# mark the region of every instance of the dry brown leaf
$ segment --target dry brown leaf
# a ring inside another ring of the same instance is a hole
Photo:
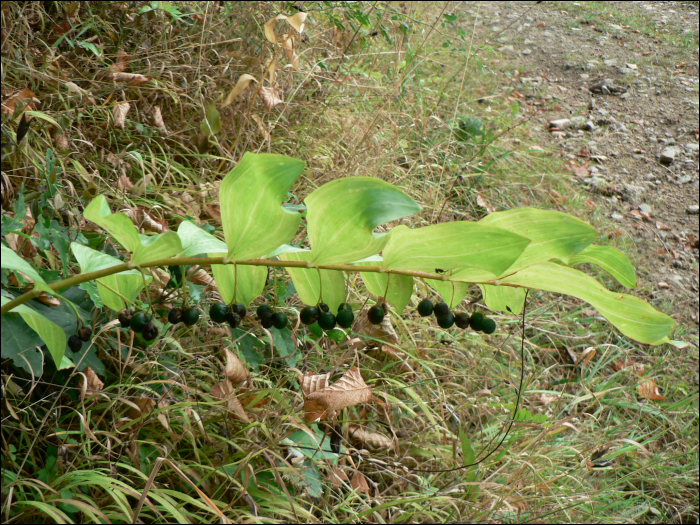
[[[160,106],[156,105],[153,111],[153,119],[156,127],[164,133],[167,134],[168,132],[163,119]]]
[[[225,400],[226,402],[226,407],[232,415],[234,415],[239,419],[246,423],[251,423],[241,404],[234,392],[232,383],[227,380],[216,384],[211,388],[210,395],[215,398]]]
[[[285,34],[283,37],[283,42],[282,44],[286,55],[294,70],[299,70],[300,62],[300,57],[296,53],[294,48],[294,44],[292,36]]]
[[[3,103],[1,109],[2,113],[13,115],[15,111],[15,105],[19,102],[23,109],[23,111],[31,110],[35,110],[35,104],[40,104],[39,100],[31,90],[27,88],[24,88],[9,95]]]
[[[134,186],[130,179],[126,174],[122,174],[117,181],[116,186],[119,190],[124,191],[128,190]]]
[[[301,388],[304,396],[308,396],[312,393],[327,388],[329,385],[329,381],[330,373],[322,374],[315,374],[308,372],[307,374],[300,377]]]
[[[203,211],[205,217],[208,218],[218,220],[216,219],[221,219],[221,212],[219,204],[204,204],[202,211]]]
[[[274,44],[278,43],[274,31],[277,20],[285,19],[289,18],[286,15],[280,14],[275,17],[267,21],[264,25],[264,32],[267,39]]]
[[[69,141],[66,135],[62,133],[57,133],[54,137],[54,142],[56,149],[60,152],[65,152],[69,150]]]
[[[645,365],[641,363],[636,363],[635,361],[626,359],[625,361],[619,361],[614,364],[614,370],[619,371],[628,368],[632,370],[636,374],[640,376],[644,374],[645,370]]]
[[[127,82],[134,87],[143,83],[151,81],[152,77],[139,74],[120,72],[114,72],[109,74],[108,78],[116,82]]]
[[[112,65],[112,69],[116,72],[124,72],[128,68],[130,57],[123,49],[117,50],[117,56],[116,63]]]
[[[131,208],[122,210],[134,223],[138,228],[157,233],[162,233],[168,231],[167,223],[163,223],[151,216],[147,211],[142,208]]]
[[[257,123],[259,131],[263,135],[264,139],[269,141],[270,139],[270,134],[267,130],[264,123],[261,118],[257,115],[256,114],[252,114],[251,116],[256,123]]]
[[[209,289],[218,290],[218,287],[212,276],[207,273],[207,271],[201,268],[197,270],[188,274],[187,279],[195,284],[203,286],[207,286]]]
[[[331,386],[311,393],[305,398],[305,419],[307,423],[324,419],[331,419],[343,408],[367,402],[372,398],[372,389],[364,382],[358,367],[353,367]]]
[[[657,401],[661,401],[665,400],[665,397],[661,395],[657,383],[652,379],[648,379],[642,383],[637,386],[637,392],[639,397]]]
[[[370,445],[368,447],[376,450],[381,449],[381,450],[394,451],[397,442],[379,433],[371,433],[360,427],[355,425],[350,425],[348,429],[348,437],[350,442],[354,447],[359,449],[364,448],[369,448],[364,445]]]
[[[547,406],[557,401],[560,396],[555,394],[537,393],[529,397],[530,402],[534,404],[543,406]]]
[[[102,391],[104,387],[104,383],[100,379],[90,366],[87,366],[84,372],[84,374],[87,380],[87,389],[94,391]],[[81,375],[81,382],[83,380]]]
[[[489,203],[481,194],[477,192],[477,205],[484,209],[487,213],[487,214],[491,214],[495,211],[491,205]]]
[[[362,309],[356,318],[352,329],[356,334],[365,335],[392,344],[397,344],[399,340],[395,330],[391,322],[389,314],[385,316],[381,324],[377,325],[372,324],[367,317],[367,313],[370,307],[369,306]]]
[[[130,105],[127,101],[122,103],[118,103],[114,106],[113,110],[113,114],[115,122],[114,125],[124,130],[125,126],[126,115],[130,109]]]
[[[578,358],[574,366],[579,366],[583,367],[587,365],[594,356],[596,355],[597,351],[592,347],[587,347]]]
[[[280,96],[280,91],[278,88],[268,87],[262,86],[264,87],[260,87],[259,92],[264,104],[268,111],[276,106],[284,103]]]
[[[236,97],[241,93],[249,86],[251,82],[258,82],[254,76],[248,74],[241,75],[236,84],[219,108],[223,108],[231,104]]]
[[[362,472],[356,471],[351,480],[351,486],[354,490],[368,494],[370,493],[370,489],[367,480]]]
[[[61,304],[60,300],[55,297],[42,294],[35,299],[47,306],[58,306]]]
[[[249,378],[250,373],[243,363],[233,352],[226,348],[224,350],[226,361],[224,374],[229,380],[237,386],[239,386]]]
[[[338,467],[332,467],[330,471],[328,476],[334,489],[336,489],[342,486],[344,481],[346,482],[349,481],[349,477],[347,475],[344,470],[343,470]]]
[[[415,370],[417,367],[417,363],[408,361],[409,356],[403,350],[387,345],[382,345],[381,350],[382,354],[397,362],[400,370],[409,376],[405,379],[413,380],[417,380],[418,376]]]

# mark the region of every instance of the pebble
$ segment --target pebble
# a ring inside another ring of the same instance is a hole
[[[660,155],[660,162],[666,164],[671,164],[675,158],[680,152],[679,148],[675,147],[669,147],[664,147]]]
[[[699,151],[699,144],[697,143],[689,143],[685,145],[686,149],[697,152]]]
[[[618,213],[612,213],[611,216],[612,219],[619,221],[623,219],[624,218],[623,215],[622,215]]]
[[[638,207],[638,209],[642,212],[647,214],[651,214],[652,210],[651,206],[650,206],[647,204],[640,204]]]
[[[526,55],[526,56],[531,54],[533,52],[530,49],[526,48],[527,49],[523,49],[521,52],[522,55]]]
[[[687,208],[687,213],[693,215],[698,215],[700,210],[700,206],[696,205],[689,205]]]

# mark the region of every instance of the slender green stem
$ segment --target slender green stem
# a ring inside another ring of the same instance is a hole
[[[384,273],[410,276],[416,278],[424,278],[438,280],[449,281],[448,275],[399,269],[389,270],[379,266],[364,266],[345,264],[310,266],[307,261],[287,261],[267,259],[254,259],[239,261],[224,261],[224,257],[172,257],[135,265],[124,263],[92,272],[75,275],[69,278],[49,284],[51,290],[59,290],[133,269],[140,269],[159,266],[190,265],[210,266],[217,264],[240,264],[252,266],[288,267],[297,268],[354,272]],[[41,294],[41,290],[34,289],[4,304],[0,311],[2,315]],[[503,283],[493,280],[481,284],[489,284],[519,287],[523,286]]]

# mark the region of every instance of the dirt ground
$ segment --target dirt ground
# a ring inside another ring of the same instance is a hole
[[[658,2],[544,2],[538,3],[488,2],[466,4],[465,29],[476,28],[476,37],[488,41],[504,58],[497,67],[515,74],[503,78],[503,87],[518,83],[517,90],[526,97],[542,97],[556,108],[534,126],[540,145],[555,146],[572,171],[566,175],[590,195],[588,206],[596,215],[607,217],[610,232],[626,244],[638,272],[638,294],[665,308],[691,332],[698,333],[698,167],[698,3]]]

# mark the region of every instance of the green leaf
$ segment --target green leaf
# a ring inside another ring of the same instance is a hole
[[[139,270],[130,270],[97,279],[97,290],[104,305],[116,311],[131,305],[143,287],[144,280]],[[88,273],[123,264],[119,259],[113,257],[80,244],[73,242],[71,248],[81,269],[81,273]],[[146,275],[145,282],[150,282],[151,276]]]
[[[339,305],[344,302],[346,297],[344,273],[340,271],[322,270],[289,267],[285,269],[289,274],[294,284],[300,299],[306,305],[317,305],[320,300],[320,287],[322,283],[323,301],[329,306],[331,311],[336,312]],[[306,251],[280,254],[280,259],[286,261],[311,261],[312,251]],[[319,273],[322,278],[319,282]]]
[[[394,186],[382,180],[369,177],[349,177],[335,180],[323,185],[310,194],[305,200],[308,209],[307,218],[309,238],[313,254],[313,263],[318,265],[346,263],[360,260],[380,252],[387,243],[389,235],[373,233],[374,228],[383,223],[398,219],[419,212],[422,208],[410,198]]]
[[[193,223],[189,221],[182,221],[179,226],[177,233],[180,238],[183,251],[178,255],[181,257],[190,257],[206,253],[216,253],[223,252],[223,256],[227,250],[226,244]]]
[[[301,219],[300,214],[286,211],[282,206],[289,190],[303,170],[305,163],[297,159],[273,154],[254,154],[247,151],[237,166],[224,177],[220,189],[221,216],[228,252],[228,260],[240,260],[264,256],[295,237]]]
[[[474,468],[474,464],[476,460],[476,455],[465,432],[460,428],[459,434],[461,443],[464,465],[468,470],[472,470]]]
[[[490,310],[495,311],[510,312],[517,315],[521,313],[523,308],[526,293],[525,289],[521,288],[504,286],[497,286],[480,284],[485,304]]]
[[[362,272],[362,279],[369,292],[377,296],[383,297],[386,291],[386,297],[389,302],[396,310],[400,314],[405,308],[410,301],[413,290],[413,277],[404,275],[369,272]],[[380,265],[381,262],[364,261],[355,264],[362,266],[371,266]],[[387,292],[387,283],[389,284]]]
[[[267,267],[263,266],[236,265],[232,264],[219,265],[212,265],[212,272],[220,292],[222,300],[227,304],[232,304],[235,294],[236,302],[242,303],[247,307],[256,297],[260,296],[264,288],[267,276]],[[221,253],[209,253],[209,257],[220,257],[226,255]]]
[[[67,343],[67,338],[62,328],[56,324],[50,321],[44,316],[25,304],[21,304],[14,308],[12,312],[19,313],[27,324],[33,330],[42,338],[53,358],[58,368],[61,364]],[[1,300],[2,306],[11,301],[9,298],[2,296]]]
[[[316,425],[312,425],[311,429],[304,431],[297,431],[293,433],[281,442],[286,445],[296,445],[301,448],[293,447],[293,451],[299,455],[303,455],[311,459],[321,459],[330,460],[334,463],[337,461],[338,455],[332,451],[330,444],[330,436],[325,436],[317,429]],[[311,434],[312,429],[316,432]]]
[[[411,230],[405,226],[398,226],[392,230],[389,241],[384,249],[384,267],[388,269],[402,269],[435,273],[436,269],[448,270],[465,267],[475,267],[499,274],[509,267],[521,254],[530,241],[516,234],[497,228],[485,226],[474,222],[450,222]]]
[[[207,136],[215,135],[221,131],[222,127],[220,119],[220,115],[214,103],[213,103],[207,107],[205,118],[201,124],[200,129],[201,133]]]
[[[458,307],[466,296],[469,289],[469,283],[452,281],[442,281],[431,279],[425,279],[426,283],[437,291],[445,302],[452,308]]]
[[[43,372],[43,353],[39,349],[43,342],[40,336],[32,330],[18,313],[12,311],[2,316],[2,323],[0,324],[1,342],[1,355],[2,359],[12,359],[15,365],[22,368],[36,377],[40,377]]]
[[[501,228],[522,236],[532,241],[513,265],[503,273],[509,273],[539,262],[558,259],[567,264],[572,256],[582,250],[596,238],[597,234],[595,229],[583,221],[564,213],[548,210],[542,210],[526,207],[491,214],[478,222],[483,225]]]
[[[566,266],[550,262],[544,262],[525,268],[505,278],[500,282],[570,295],[581,299],[591,304],[609,321],[625,335],[640,342],[650,344],[661,344],[676,327],[676,322],[670,317],[656,310],[643,300],[627,294],[612,292],[603,287],[598,281],[582,272]]]
[[[180,239],[175,232],[167,232],[159,235],[149,236],[139,234],[135,226],[129,217],[123,213],[111,213],[108,203],[104,195],[99,195],[89,203],[83,214],[86,219],[94,222],[106,230],[126,249],[132,253],[132,264],[140,264],[172,256],[178,253],[182,250]]]
[[[8,269],[14,271],[19,271],[31,278],[34,282],[34,288],[45,291],[53,295],[54,292],[39,274],[32,266],[32,265],[23,259],[7,246],[1,244],[0,249],[0,262],[1,268]]]
[[[628,288],[632,288],[636,287],[636,277],[634,268],[628,258],[621,252],[614,247],[606,246],[590,245],[570,259],[569,266],[576,266],[580,264],[589,263],[595,264],[608,273],[621,284]]]
[[[271,331],[273,338],[274,346],[278,357],[284,358],[288,366],[293,368],[296,367],[298,362],[301,357],[301,353],[297,349],[291,336],[291,330],[287,328],[280,330],[272,326]]]

